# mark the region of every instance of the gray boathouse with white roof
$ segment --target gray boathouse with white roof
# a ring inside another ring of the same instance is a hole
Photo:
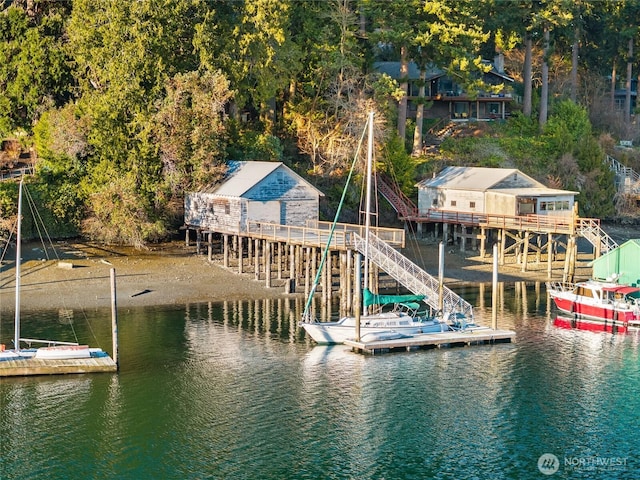
[[[220,232],[245,232],[249,221],[271,223],[293,226],[304,226],[308,220],[318,220],[319,208],[319,199],[324,194],[281,162],[253,161],[230,161],[228,165],[228,171],[225,179],[221,182],[197,192],[193,192],[185,194],[185,224],[192,228]]]

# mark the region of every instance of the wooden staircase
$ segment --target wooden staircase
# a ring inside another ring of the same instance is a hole
[[[630,194],[640,194],[640,176],[637,172],[630,168],[625,166],[609,155],[606,155],[606,162],[611,170],[615,173],[616,179],[616,187],[619,193]]]
[[[378,190],[397,212],[400,219],[403,220],[408,220],[418,216],[418,208],[414,202],[402,192],[398,185],[387,177],[379,173],[376,176],[376,182]]]
[[[590,242],[596,250],[595,255],[596,259],[600,255],[608,252],[618,247],[618,245],[601,227],[597,220],[586,218],[577,218],[576,233]]]

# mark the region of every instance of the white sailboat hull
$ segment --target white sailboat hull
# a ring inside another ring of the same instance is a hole
[[[393,332],[407,336],[423,333],[437,333],[449,331],[447,323],[436,320],[418,320],[404,313],[390,312],[361,317],[360,336]],[[324,322],[304,323],[300,324],[316,343],[323,344],[342,344],[346,340],[355,338],[355,317],[345,317],[336,322]]]
[[[34,357],[35,353],[35,349],[25,349],[23,350],[4,350],[0,351],[0,361],[5,361],[25,359]]]

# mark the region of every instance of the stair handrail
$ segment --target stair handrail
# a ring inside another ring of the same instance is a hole
[[[376,183],[380,192],[389,202],[399,215],[402,218],[414,217],[418,215],[418,208],[414,202],[400,189],[396,182],[391,181],[389,178],[377,172],[376,177]]]
[[[436,310],[439,309],[439,296],[440,286],[439,281],[402,254],[372,234],[369,235],[368,247],[365,246],[366,240],[362,237],[354,233],[352,237],[354,247],[363,254],[366,248],[368,255],[368,259],[414,294],[424,294],[426,303]],[[461,314],[468,319],[473,319],[473,309],[472,305],[443,284],[442,288],[443,302],[443,314]]]
[[[618,243],[609,236],[601,227],[597,220],[590,218],[578,218],[576,228],[578,234],[586,239],[597,248],[600,248],[600,253],[606,253],[618,247]]]
[[[638,190],[640,187],[637,185],[640,181],[640,174],[631,168],[624,165],[613,157],[607,154],[605,158],[611,170],[615,172],[616,176],[616,183],[619,191],[631,191]],[[626,178],[630,178],[630,185],[625,182]],[[636,185],[635,189],[630,186]]]

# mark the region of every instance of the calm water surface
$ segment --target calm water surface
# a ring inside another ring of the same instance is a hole
[[[9,479],[415,479],[640,478],[638,427],[640,423],[640,337],[563,330],[553,326],[554,312],[548,305],[544,285],[505,285],[499,305],[499,326],[517,330],[516,344],[436,349],[371,357],[354,354],[344,347],[316,347],[297,326],[304,300],[270,300],[186,305],[178,307],[134,309],[120,312],[120,373],[0,380],[0,480]],[[72,323],[56,311],[31,313],[23,319],[24,336],[69,337],[72,325],[79,339],[111,351],[109,311],[73,312]],[[490,289],[468,288],[461,293],[475,305],[478,322],[491,324]],[[11,318],[3,318],[1,336],[7,344],[11,336]],[[537,464],[543,454],[545,474],[557,467],[555,475],[543,475]]]

